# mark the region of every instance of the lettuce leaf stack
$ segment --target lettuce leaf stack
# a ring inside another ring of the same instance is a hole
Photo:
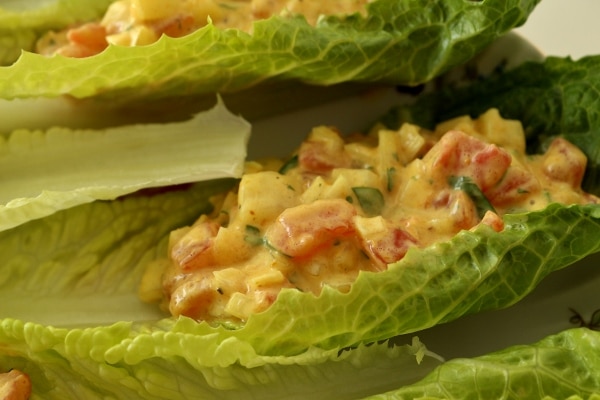
[[[493,396],[541,398],[545,396],[589,398],[600,391],[597,377],[578,373],[600,368],[596,356],[600,333],[581,327],[535,343],[471,360],[452,360],[433,370],[441,361],[419,341],[393,346],[388,340],[398,335],[418,335],[418,331],[482,311],[509,307],[528,295],[545,277],[599,251],[600,208],[596,205],[578,206],[553,205],[544,210],[505,217],[506,228],[500,234],[484,226],[425,249],[411,249],[404,259],[380,273],[361,273],[348,294],[326,287],[320,297],[285,289],[271,308],[239,326],[213,326],[186,318],[173,318],[139,300],[137,292],[145,268],[165,255],[168,232],[189,223],[209,208],[208,196],[233,184],[229,178],[198,183],[191,172],[188,179],[163,182],[187,185],[152,190],[135,193],[118,178],[108,197],[94,195],[73,205],[60,199],[74,195],[75,187],[53,195],[58,205],[51,212],[27,214],[0,232],[0,370],[23,369],[32,377],[35,398],[277,398],[320,394],[324,398],[358,398],[386,391],[380,398],[461,398]],[[524,22],[538,0],[378,1],[370,4],[368,17],[352,16],[345,20],[326,18],[314,29],[301,18],[273,18],[256,24],[254,35],[233,31],[219,31],[210,25],[183,39],[164,38],[152,46],[136,48],[109,47],[104,53],[87,59],[46,58],[26,52],[10,66],[0,67],[0,97],[6,99],[68,96],[126,103],[172,97],[242,91],[255,85],[288,80],[327,86],[349,81],[414,86],[431,80],[470,59],[498,37]],[[577,60],[551,58],[494,74],[465,87],[450,87],[418,97],[414,103],[397,108],[383,120],[391,126],[406,121],[428,126],[455,115],[476,114],[494,106],[506,117],[523,121],[531,150],[542,148],[549,137],[564,135],[584,149],[590,161],[585,188],[598,194],[597,170],[600,159],[597,143],[600,126],[600,55]],[[49,26],[55,11],[2,11],[3,31],[33,36]],[[244,144],[247,124],[228,113],[216,113],[216,123],[229,121],[238,145]],[[44,150],[46,133],[26,132],[21,134]],[[216,160],[190,160],[190,168],[214,170]],[[176,154],[156,162],[153,173],[178,162]],[[115,160],[126,155],[122,147],[107,147]],[[206,130],[199,129],[187,139],[202,141]],[[78,134],[58,134],[58,142]],[[219,177],[239,177],[239,169]],[[6,203],[0,217],[14,211]],[[244,152],[236,152],[236,162],[243,162]],[[165,136],[175,125],[164,124]],[[10,150],[0,154],[10,160]]]

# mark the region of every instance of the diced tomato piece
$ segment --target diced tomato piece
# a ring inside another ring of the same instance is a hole
[[[105,27],[98,23],[87,23],[69,30],[67,34],[67,37],[70,42],[83,45],[94,48],[98,47],[102,48],[107,46],[106,36],[107,34]]]
[[[445,208],[447,220],[452,226],[451,230],[457,232],[464,229],[469,229],[480,222],[478,213],[475,205],[467,193],[459,190],[450,190],[448,189],[440,192],[431,204],[434,208],[439,209]]]
[[[501,179],[511,163],[511,157],[509,153],[493,144],[489,144],[463,132],[454,130],[447,133],[430,150],[423,159],[431,168],[434,174],[442,177],[457,176],[469,176],[484,193]]]
[[[277,250],[288,256],[301,258],[308,257],[325,247],[330,246],[338,239],[353,233],[352,219],[356,214],[355,208],[345,200],[339,199],[330,199],[328,200],[319,200],[313,203],[301,205],[287,209],[280,214],[274,224],[270,226],[265,234],[266,241]]]
[[[501,232],[504,228],[504,223],[502,219],[499,215],[494,212],[490,211],[487,211],[484,216],[481,222],[481,223],[489,226],[497,232]]]
[[[541,191],[541,185],[533,173],[519,166],[513,165],[508,170],[500,182],[495,186],[486,191],[485,195],[494,206],[505,206],[513,202],[519,202],[525,196],[531,193],[535,193]]]
[[[337,132],[332,129],[325,127],[317,127],[311,133],[308,139],[301,144],[298,155],[299,164],[305,171],[318,174],[324,174],[337,167],[345,167],[349,166],[349,159],[344,150],[344,142]]]
[[[214,261],[213,246],[215,237],[219,229],[220,225],[213,221],[203,221],[193,225],[190,230],[172,245],[171,250],[171,259],[180,267],[182,271],[191,271],[211,265]]]
[[[476,208],[472,200],[467,193],[460,191],[453,191],[449,198],[447,205],[449,214],[448,215],[452,221],[456,230],[469,229],[473,226],[479,223],[479,216]]]
[[[385,269],[387,265],[398,261],[404,257],[409,248],[417,244],[417,240],[400,226],[395,225],[388,221],[382,220],[380,224],[383,229],[370,234],[368,231],[357,229],[361,240],[363,249],[371,259],[375,261],[381,270]]]
[[[544,155],[543,164],[543,170],[546,176],[553,180],[567,183],[573,188],[579,188],[585,172],[587,161],[585,154],[577,147],[568,141],[562,138],[558,138],[553,141]]]
[[[61,54],[66,56],[79,58],[88,57],[102,52],[108,45],[106,38],[107,33],[105,27],[97,23],[87,23],[71,29],[67,32],[67,37],[69,44],[63,47],[59,52]]]
[[[181,37],[191,33],[196,30],[195,20],[193,16],[189,15],[180,15],[166,21],[162,21],[154,26],[153,27],[157,34],[160,36],[160,34],[164,34],[171,37]]]
[[[222,297],[216,288],[213,287],[213,281],[208,272],[204,273],[195,273],[188,279],[183,278],[170,292],[169,305],[169,310],[171,314],[176,316],[183,315],[199,320],[206,320],[212,317],[210,312],[216,302]]]
[[[7,400],[26,400],[30,398],[31,394],[31,378],[25,373],[15,369],[13,369],[8,372],[0,374],[0,398]]]

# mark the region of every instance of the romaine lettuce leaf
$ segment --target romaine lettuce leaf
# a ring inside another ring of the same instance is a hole
[[[47,57],[26,52],[12,66],[0,67],[0,98],[53,97],[66,94],[79,98],[102,96],[118,102],[174,96],[235,92],[268,81],[295,80],[318,85],[331,85],[342,82],[373,82],[412,85],[423,83],[468,60],[501,35],[524,22],[539,0],[489,0],[475,1],[453,0],[376,0],[368,6],[367,18],[356,14],[343,19],[331,17],[322,19],[314,28],[301,17],[291,18],[276,17],[257,22],[251,35],[234,29],[221,30],[209,25],[183,38],[163,37],[155,44],[133,48],[112,46],[99,55],[82,59]]]
[[[428,351],[416,338],[411,344],[391,346],[386,342],[343,351],[326,351],[314,348],[296,357],[259,357],[244,343],[233,340],[218,348],[204,346],[200,338],[180,334],[171,336],[170,347],[153,347],[152,335],[144,335],[145,353],[152,356],[140,362],[125,360],[113,363],[103,352],[104,345],[112,340],[126,337],[129,327],[125,322],[102,328],[69,331],[5,320],[0,326],[0,340],[13,348],[13,352],[0,354],[0,366],[4,369],[8,366],[29,372],[33,386],[32,400],[93,399],[129,399],[133,400],[170,399],[306,399],[354,399],[393,389],[388,377],[397,376],[396,384],[409,384],[418,381],[440,363],[439,358]],[[242,356],[240,361],[230,364],[210,365],[204,362],[204,358],[211,360],[216,356],[227,359]],[[22,342],[24,337],[28,347],[14,345]]]
[[[188,121],[164,124],[122,126],[98,131],[88,130],[73,130],[56,127],[43,132],[22,130],[15,131],[6,139],[0,137],[0,169],[4,170],[0,200],[0,232],[30,220],[43,217],[56,211],[91,201],[112,199],[141,189],[168,186],[220,178],[241,176],[246,155],[246,148],[250,134],[250,125],[241,118],[229,113],[220,100],[212,110],[198,114]]]
[[[211,211],[209,196],[230,188],[233,184],[233,178],[194,185],[190,188],[176,187],[156,193],[136,193],[111,201],[97,201],[59,211],[42,219],[36,219],[12,229],[0,232],[0,246],[5,255],[2,261],[2,277],[0,281],[0,315],[57,326],[92,326],[108,322],[154,320],[165,316],[155,305],[144,306],[136,295],[140,280],[148,263],[166,253],[166,242],[170,231],[194,221],[200,213]]]
[[[569,399],[574,400],[581,399],[596,400],[600,399],[600,354],[600,332],[590,330],[586,328],[576,328],[550,336],[536,343],[511,347],[491,354],[471,359],[453,359],[443,364],[421,381],[394,391],[370,397],[364,400],[399,400],[421,398],[435,400],[472,399],[540,399],[548,400]]]

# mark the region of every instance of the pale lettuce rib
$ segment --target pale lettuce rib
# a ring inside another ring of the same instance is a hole
[[[16,131],[0,143],[0,177],[2,188],[0,196],[0,230],[5,230],[30,220],[47,216],[55,211],[91,201],[112,199],[144,188],[157,187],[228,177],[239,177],[242,173],[251,126],[242,118],[232,115],[220,101],[212,110],[197,115],[188,121],[165,124],[137,125],[109,128],[100,131],[53,128],[47,131]]]

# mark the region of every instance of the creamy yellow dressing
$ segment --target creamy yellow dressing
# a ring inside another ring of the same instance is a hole
[[[580,185],[587,159],[579,149],[562,139],[556,139],[545,154],[532,156],[525,154],[524,132],[519,122],[502,119],[497,111],[492,109],[476,120],[464,117],[440,124],[433,133],[407,123],[397,130],[375,129],[369,134],[344,138],[334,129],[322,126],[314,129],[289,162],[251,162],[236,189],[213,200],[216,208],[212,214],[201,216],[195,224],[172,232],[169,253],[170,261],[162,278],[164,300],[171,313],[209,321],[245,321],[249,315],[268,309],[282,288],[293,288],[318,295],[325,285],[347,292],[360,271],[384,271],[390,263],[401,260],[410,247],[422,247],[452,238],[458,232],[484,224],[497,231],[503,230],[502,214],[540,209],[553,202],[572,203],[596,203],[599,199],[582,191]],[[482,209],[473,194],[458,182],[473,184],[492,208]]]
[[[225,29],[234,28],[251,33],[253,21],[269,18],[274,15],[288,16],[303,15],[309,23],[314,25],[320,17],[330,15],[348,15],[357,12],[365,14],[367,4],[373,0],[343,0],[339,1],[305,0],[116,0],[109,8],[101,21],[82,25],[59,32],[50,32],[38,41],[37,52],[44,54],[60,54],[73,57],[85,57],[99,53],[110,44],[126,46],[139,46],[154,43],[163,35],[174,37],[181,37],[197,30],[210,23],[217,27]]]

